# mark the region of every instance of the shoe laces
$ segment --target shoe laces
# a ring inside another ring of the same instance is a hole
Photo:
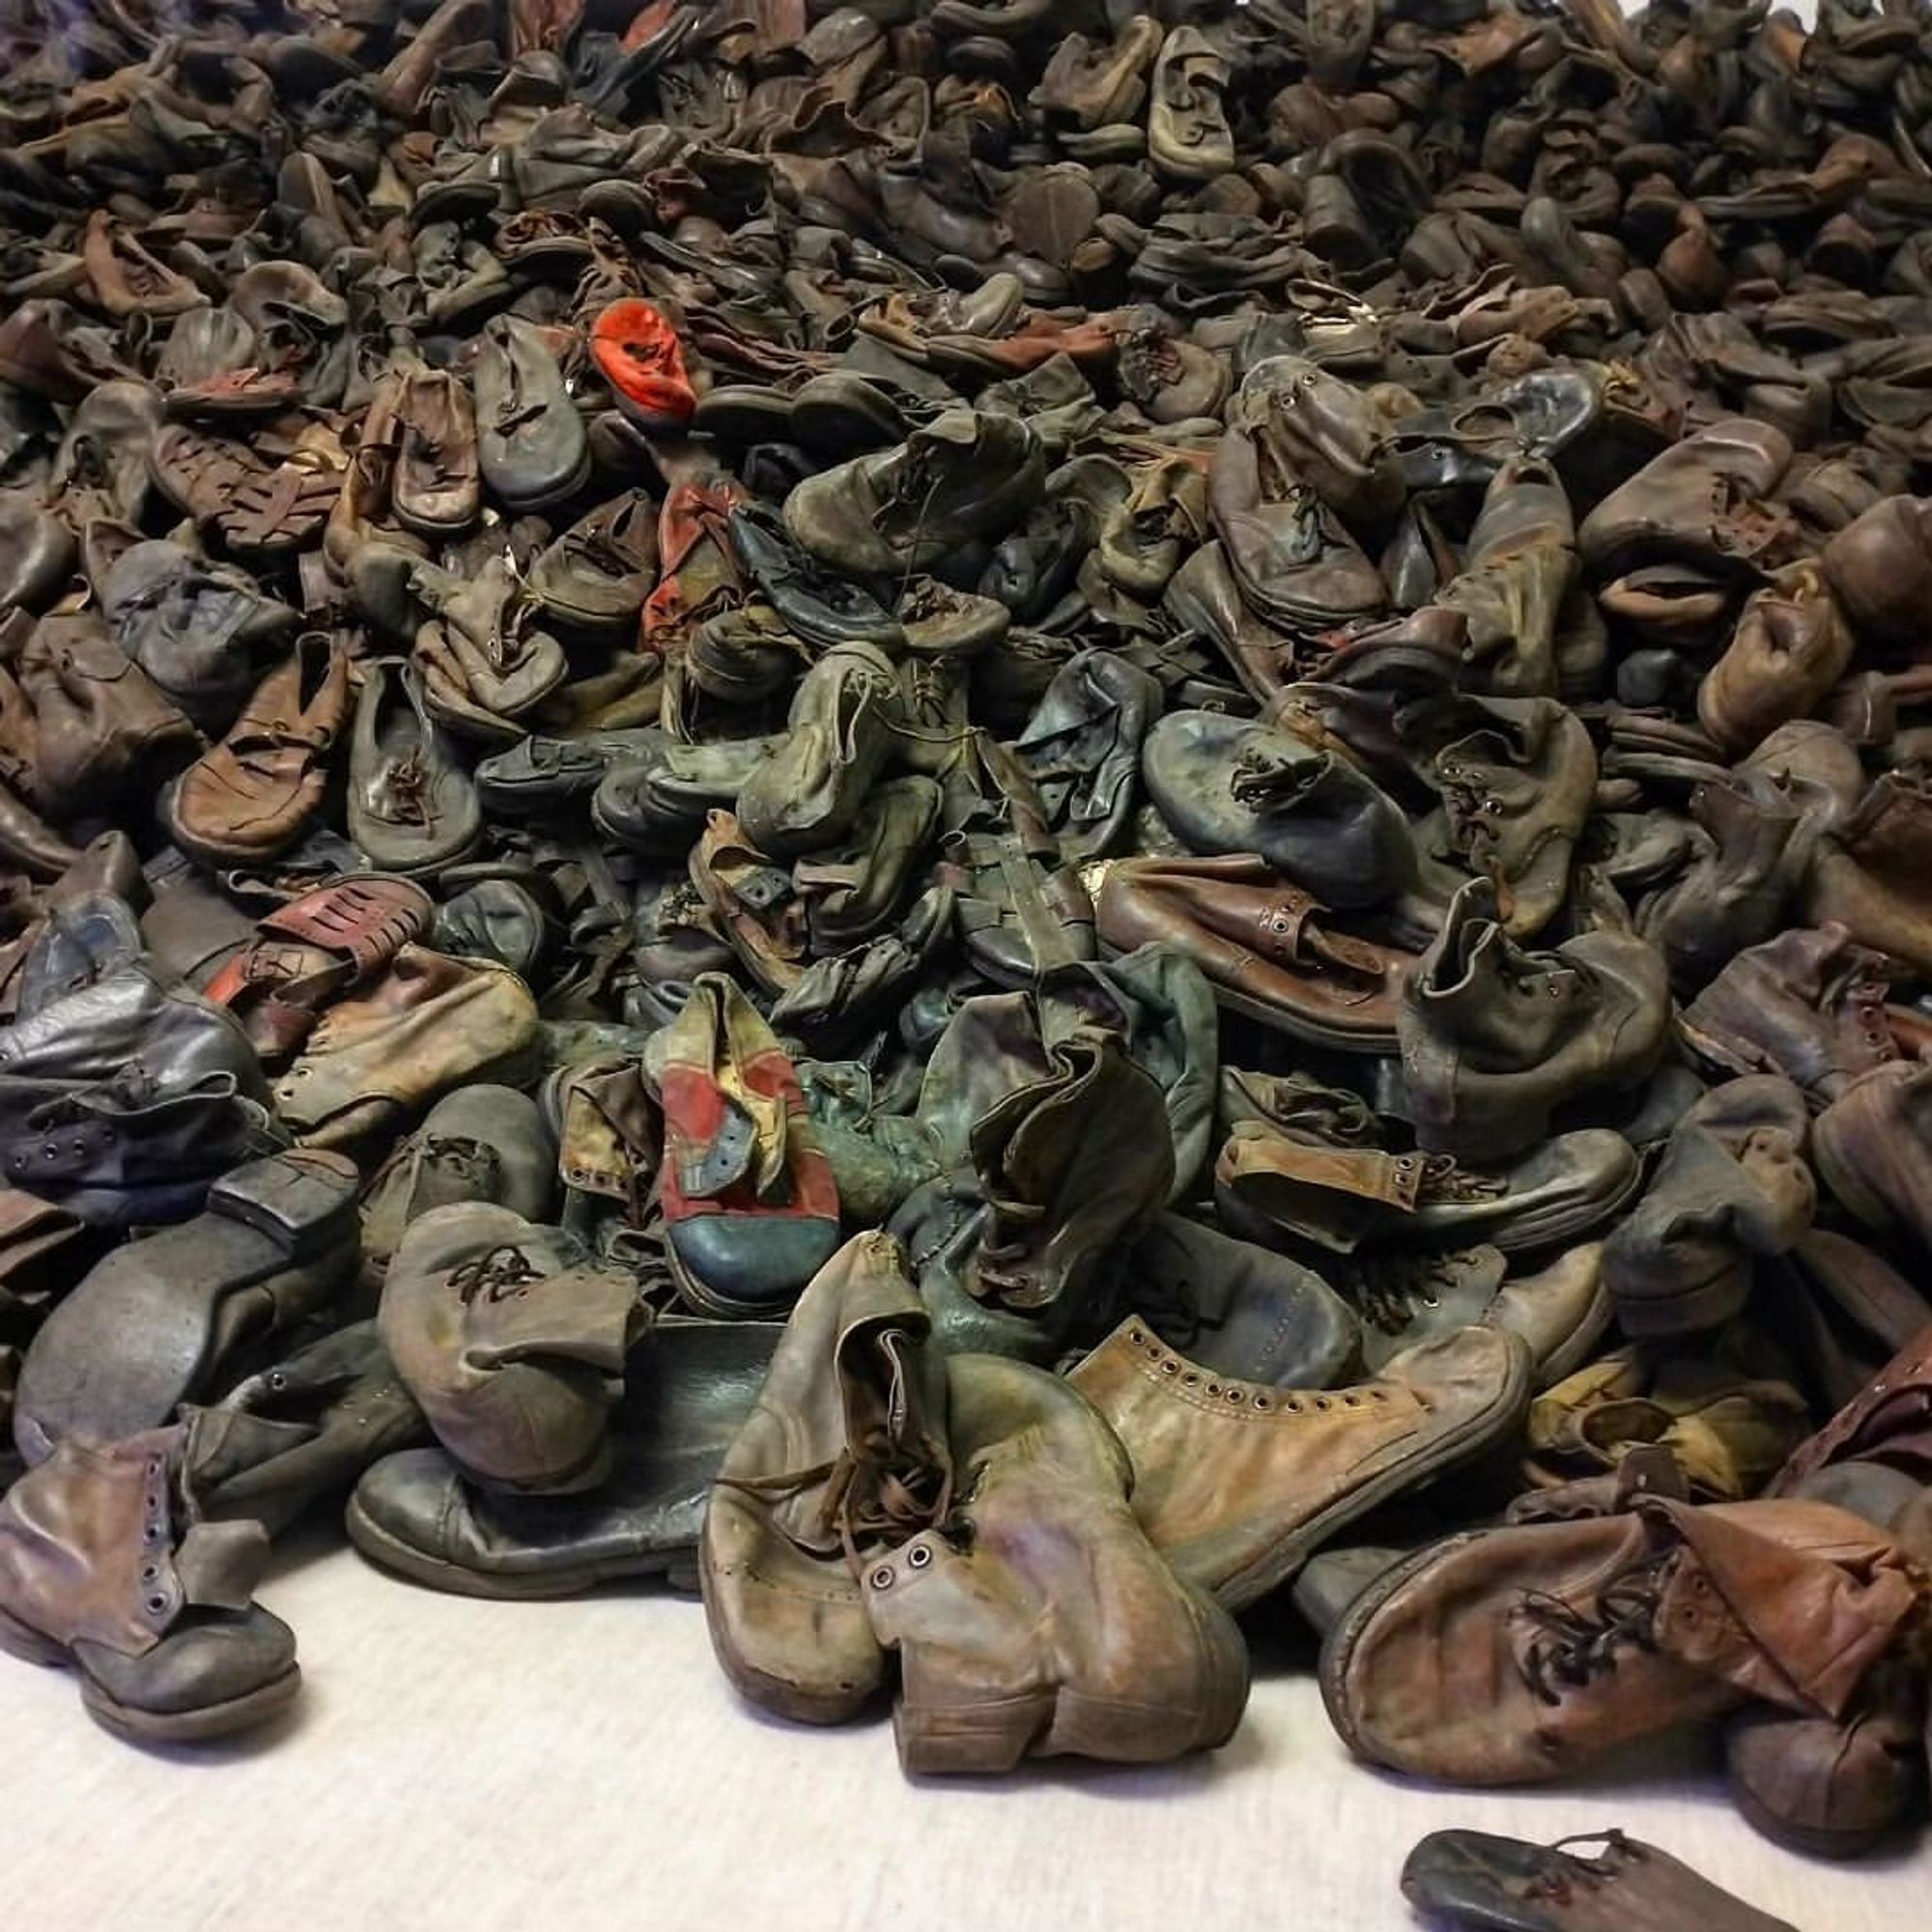
[[[525,1249],[514,1243],[500,1243],[452,1270],[447,1280],[465,1306],[471,1306],[479,1296],[492,1303],[501,1301],[533,1282],[543,1279],[542,1272],[531,1264]]]
[[[1657,1648],[1655,1628],[1665,1573],[1677,1552],[1670,1549],[1634,1565],[1597,1591],[1594,1614],[1548,1593],[1526,1592],[1520,1601],[1519,1613],[1535,1632],[1519,1661],[1519,1669],[1532,1691],[1543,1704],[1559,1704],[1565,1690],[1579,1688],[1616,1667],[1620,1651],[1631,1646],[1649,1653]]]
[[[1461,1167],[1452,1155],[1426,1155],[1417,1190],[1418,1205],[1471,1201],[1500,1198],[1508,1191],[1508,1180],[1503,1177],[1477,1173]]]
[[[913,1340],[902,1330],[889,1330],[878,1337],[878,1356],[891,1366],[884,1417],[851,1435],[836,1457],[808,1467],[762,1477],[718,1477],[720,1486],[774,1501],[789,1499],[823,1485],[816,1524],[821,1534],[836,1532],[853,1569],[861,1566],[861,1545],[896,1547],[924,1530],[945,1525],[954,1502],[951,1463],[941,1444],[914,1426],[907,1369]]]
[[[394,824],[426,825],[429,818],[428,804],[429,775],[420,752],[412,752],[389,768],[383,785],[378,814]]]
[[[1562,1865],[1540,1873],[1528,1886],[1528,1896],[1566,1905],[1577,1889],[1594,1890],[1619,1877],[1630,1864],[1641,1861],[1646,1854],[1620,1831],[1613,1828],[1598,1833],[1574,1834],[1556,1841],[1547,1849],[1562,1856]],[[1567,1851],[1568,1846],[1600,1843],[1605,1849],[1599,1858],[1585,1858]]]
[[[1235,798],[1242,804],[1294,806],[1313,789],[1308,769],[1258,749],[1245,752],[1236,763],[1229,786]]]

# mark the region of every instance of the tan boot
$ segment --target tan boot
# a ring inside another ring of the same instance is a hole
[[[366,990],[327,1009],[274,1092],[278,1111],[305,1145],[339,1148],[382,1128],[392,1128],[446,1091],[463,1083],[514,1073],[536,1040],[537,1013],[530,992],[516,975],[493,962],[453,958],[412,944],[399,950],[385,974]]]
[[[1070,1378],[1116,1431],[1133,1463],[1135,1516],[1177,1572],[1233,1608],[1244,1606],[1290,1577],[1324,1540],[1390,1495],[1410,1490],[1492,1443],[1518,1424],[1528,1397],[1529,1357],[1523,1343],[1499,1329],[1475,1326],[1395,1356],[1378,1380],[1328,1392],[1264,1388],[1215,1376],[1172,1352],[1139,1320],[1131,1319],[1071,1371]]]

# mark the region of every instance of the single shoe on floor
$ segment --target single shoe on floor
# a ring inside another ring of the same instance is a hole
[[[269,1535],[256,1521],[206,1521],[199,1511],[185,1430],[178,1425],[104,1442],[68,1440],[0,1497],[0,1646],[33,1662],[69,1665],[79,1676],[84,1707],[103,1727],[136,1744],[181,1744],[208,1740],[259,1724],[286,1707],[300,1688],[294,1634],[251,1598],[269,1557]]]
[[[1400,1882],[1406,1898],[1435,1924],[1489,1932],[1666,1932],[1666,1928],[1701,1928],[1701,1932],[1797,1932],[1788,1922],[1755,1909],[1665,1852],[1614,1831],[1575,1835],[1547,1846],[1460,1828],[1433,1833],[1418,1843],[1404,1864]]]

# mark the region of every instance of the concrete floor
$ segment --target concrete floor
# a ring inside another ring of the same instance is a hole
[[[883,1722],[820,1733],[762,1720],[738,1703],[713,1664],[699,1607],[646,1586],[556,1605],[497,1605],[439,1596],[384,1576],[318,1532],[287,1555],[260,1597],[298,1629],[307,1686],[294,1712],[257,1738],[173,1758],[123,1746],[84,1719],[71,1678],[0,1658],[0,1707],[12,1774],[0,1808],[0,1923],[13,1932],[367,1932],[370,1927],[520,1932],[646,1926],[653,1932],[872,1932],[952,1927],[963,1932],[1384,1931],[1416,1924],[1395,1887],[1404,1853],[1425,1831],[1458,1824],[1548,1839],[1620,1823],[1807,1932],[1899,1932],[1925,1925],[1932,1855],[1923,1846],[1844,1869],[1812,1863],[1769,1847],[1734,1816],[1715,1776],[1681,1751],[1560,1789],[1471,1796],[1404,1785],[1350,1763],[1324,1720],[1304,1645],[1262,1628],[1257,1688],[1242,1731],[1223,1752],[1151,1772],[1048,1762],[1010,1779],[908,1783]]]

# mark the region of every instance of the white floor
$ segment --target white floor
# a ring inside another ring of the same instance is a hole
[[[1244,1729],[1224,1752],[1152,1773],[1048,1763],[1010,1780],[907,1783],[883,1722],[827,1734],[762,1721],[737,1703],[712,1663],[699,1606],[645,1587],[560,1605],[497,1605],[442,1597],[390,1579],[319,1538],[285,1561],[261,1599],[298,1628],[307,1685],[296,1712],[261,1738],[173,1759],[122,1746],[83,1718],[71,1679],[0,1657],[0,1729],[7,1764],[0,1803],[0,1923],[11,1932],[365,1932],[365,1928],[534,1932],[603,1926],[657,1932],[921,1932],[941,1926],[966,1932],[1375,1932],[1415,1925],[1395,1886],[1404,1853],[1424,1831],[1457,1823],[1548,1839],[1620,1822],[1808,1932],[1909,1932],[1925,1925],[1932,1853],[1920,1850],[1846,1869],[1816,1865],[1769,1848],[1733,1816],[1715,1778],[1680,1761],[1535,1794],[1469,1796],[1407,1787],[1351,1765],[1330,1733],[1299,1645],[1264,1659]]]

